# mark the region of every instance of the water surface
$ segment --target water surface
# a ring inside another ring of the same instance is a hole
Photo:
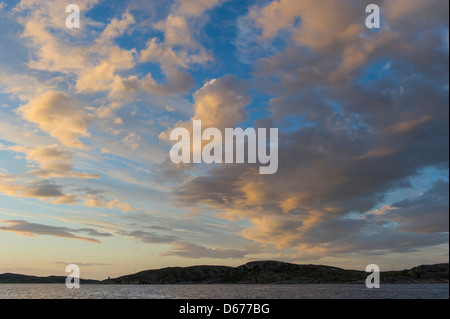
[[[0,284],[0,299],[99,299],[449,299],[449,284],[390,284],[382,285],[380,289],[367,289],[365,285],[347,284],[293,285],[87,285],[83,285],[78,289],[67,289],[64,284]]]

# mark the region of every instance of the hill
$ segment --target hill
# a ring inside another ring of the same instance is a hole
[[[361,271],[340,269],[335,267],[316,265],[301,265],[272,261],[255,261],[238,267],[212,266],[175,267],[144,271],[112,279],[104,280],[101,284],[298,284],[345,283],[364,283],[368,273]],[[381,283],[449,283],[449,264],[438,264],[421,266],[406,270],[398,271],[382,272],[380,277]]]
[[[62,283],[60,284],[65,284],[66,280],[66,276],[54,276],[42,277],[26,275],[7,273],[3,274],[0,274],[0,284],[33,284],[38,283],[57,284]],[[87,279],[80,279],[80,284],[91,284],[100,283],[100,281]]]
[[[351,283],[358,283],[363,284],[368,275],[365,271],[349,270],[329,266],[313,265],[300,265],[275,261],[255,261],[237,267],[219,266],[208,266],[174,267],[142,271],[137,273],[101,281],[81,279],[81,284],[317,284],[330,283],[334,284]],[[449,263],[444,264],[424,265],[400,271],[381,272],[380,278],[381,284],[396,283],[449,283]],[[65,284],[66,276],[55,276],[41,277],[7,273],[0,275],[0,284],[41,283],[58,283]]]

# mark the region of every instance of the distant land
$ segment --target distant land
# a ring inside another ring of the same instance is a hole
[[[54,276],[42,277],[26,275],[9,273],[0,274],[0,284],[30,284],[51,283],[49,284],[58,283],[65,283],[66,280],[66,276]],[[80,279],[80,284],[98,284],[102,282],[97,280],[84,279]]]
[[[80,279],[82,284],[350,284],[363,284],[368,275],[365,271],[349,270],[328,266],[316,265],[300,265],[275,261],[255,261],[237,267],[219,266],[208,266],[174,267],[142,271],[137,273],[100,281]],[[381,284],[406,283],[449,283],[449,263],[425,265],[399,271],[391,271],[381,272],[380,277]],[[59,276],[39,277],[7,273],[0,275],[0,284],[41,283],[65,283],[66,276]]]

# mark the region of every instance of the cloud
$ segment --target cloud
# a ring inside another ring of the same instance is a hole
[[[10,175],[4,174],[0,172],[0,181],[14,181],[15,179],[16,178],[12,175]]]
[[[78,231],[76,232],[80,232],[85,233],[91,236],[96,237],[112,237],[113,235],[109,233],[100,232],[94,229],[88,228],[81,228],[76,230]]]
[[[134,133],[130,133],[121,141],[126,145],[133,151],[139,148],[140,136],[139,136]]]
[[[234,128],[237,123],[247,120],[247,115],[244,108],[252,101],[247,91],[248,87],[245,82],[232,75],[227,75],[221,78],[212,80],[207,83],[193,95],[195,103],[195,119],[202,120],[202,124],[206,127],[213,127],[221,129],[226,128]]]
[[[412,252],[435,245],[448,244],[448,196],[448,183],[440,181],[421,195],[403,200],[399,194],[394,201],[387,194],[414,186],[411,178],[430,168],[448,169],[448,2],[437,0],[411,0],[407,6],[395,1],[382,3],[382,30],[369,30],[364,27],[366,1],[336,0],[326,6],[314,0],[283,0],[256,2],[242,14],[241,7],[228,6],[215,11],[225,1],[207,0],[183,0],[168,4],[131,1],[126,12],[117,12],[105,23],[89,20],[96,0],[79,0],[82,13],[82,32],[67,29],[64,24],[65,4],[60,1],[21,0],[15,9],[3,12],[19,23],[21,38],[13,40],[27,47],[22,63],[0,69],[0,86],[11,99],[1,111],[0,136],[15,146],[7,148],[24,157],[30,167],[25,174],[12,175],[3,169],[0,175],[0,193],[9,196],[32,198],[57,204],[75,204],[136,213],[120,215],[122,219],[140,216],[141,209],[123,201],[122,186],[110,185],[111,193],[44,180],[51,178],[78,178],[76,184],[98,183],[89,179],[100,175],[74,170],[74,155],[102,165],[108,176],[131,185],[128,201],[136,202],[153,187],[158,190],[158,205],[193,210],[190,223],[182,228],[218,235],[217,242],[240,235],[238,241],[227,241],[227,248],[219,248],[212,242],[204,246],[187,243],[169,233],[179,217],[170,217],[168,229],[146,228],[122,231],[122,235],[141,242],[174,244],[167,255],[197,258],[244,258],[250,252],[234,248],[242,242],[255,241],[270,252],[281,250],[298,258],[338,257],[351,252],[362,255]],[[278,174],[262,177],[253,165],[190,166],[172,164],[152,146],[156,132],[162,132],[159,139],[168,141],[168,129],[179,126],[190,128],[193,119],[201,119],[204,127],[234,127],[242,123],[258,127],[279,127],[280,133]],[[222,45],[230,42],[230,24],[238,23],[235,44],[245,67],[233,60],[235,51]],[[63,231],[76,236],[102,237],[100,233],[87,229]],[[67,148],[90,149],[109,155],[102,162],[87,152],[72,152]],[[23,103],[18,112],[24,122],[11,116],[15,98]],[[228,220],[201,228],[204,220],[215,217]],[[128,170],[110,169],[133,163],[133,178]],[[150,172],[142,163],[148,160],[156,162]],[[205,83],[196,89],[195,80]],[[47,134],[40,134],[30,122]],[[208,12],[215,15],[209,24]],[[225,11],[224,20],[215,21]],[[26,227],[9,223],[6,227]],[[217,48],[226,48],[215,56]],[[223,75],[227,71],[238,75]]]
[[[405,232],[416,232],[428,234],[443,232],[449,232],[449,183],[448,181],[438,180],[433,186],[423,194],[415,198],[404,200],[391,205],[392,210],[390,210],[386,217],[392,219],[401,224],[398,230]]]
[[[230,259],[238,259],[243,258],[248,254],[245,251],[236,249],[216,248],[209,248],[190,243],[176,243],[173,250],[167,251],[163,256],[176,256],[188,258],[196,258],[194,259],[203,258]]]
[[[204,12],[213,8],[223,3],[223,0],[199,0],[201,1],[193,0],[183,0],[185,1],[180,1],[175,4],[173,10],[177,14],[183,16],[187,18],[200,17]]]
[[[88,60],[88,50],[82,46],[76,45],[71,41],[75,38],[71,29],[68,29],[65,24],[65,11],[67,4],[59,1],[51,0],[44,3],[38,3],[27,0],[22,0],[14,7],[13,11],[17,16],[17,20],[23,27],[22,37],[27,39],[27,46],[31,48],[32,58],[28,63],[28,67],[39,70],[44,70],[54,72],[60,72],[67,74],[81,70]],[[95,0],[79,0],[77,4],[82,15],[91,8],[99,1]],[[82,28],[89,23],[89,18],[82,16]],[[78,37],[82,33],[77,33]]]
[[[124,34],[129,28],[132,25],[136,22],[133,16],[128,11],[122,15],[122,19],[113,18],[103,31],[100,37],[97,41],[101,43],[107,41],[111,40],[120,36]]]
[[[192,132],[192,120],[201,120],[203,128],[213,127],[222,130],[226,128],[234,128],[240,122],[247,120],[247,114],[245,108],[251,101],[248,91],[248,85],[243,81],[232,75],[227,75],[221,78],[211,80],[193,94],[194,102],[194,117],[188,121],[176,123],[176,127],[184,127]],[[168,141],[171,130],[161,133],[160,138]]]
[[[88,11],[99,1],[95,0],[77,1],[82,17],[81,29],[86,32],[73,32],[74,30],[65,28],[65,19],[61,19],[61,14],[65,14],[66,4],[56,1],[49,1],[44,4],[38,4],[23,0],[13,10],[20,15],[19,22],[25,27],[21,36],[29,40],[27,44],[34,59],[28,62],[28,67],[49,72],[58,72],[73,77],[76,81],[75,88],[77,93],[85,93],[108,92],[111,99],[118,99],[126,97],[132,90],[128,82],[136,81],[137,77],[122,78],[117,72],[134,68],[136,49],[123,49],[114,42],[116,38],[122,36],[135,22],[134,17],[126,11],[120,18],[113,18],[99,35],[94,27],[99,25],[83,14]],[[91,42],[83,41],[92,34],[97,37]]]
[[[425,1],[421,0],[410,0],[407,6],[397,2],[388,2],[384,3],[384,10],[389,22],[397,28],[402,26],[406,29],[411,26],[415,29],[421,27],[419,22],[425,22],[428,28],[429,24],[434,25],[437,23],[448,24],[448,15],[445,9],[449,7],[449,3],[443,2],[436,0]],[[404,25],[405,20],[410,19],[408,18],[414,15],[416,23]]]
[[[40,129],[48,133],[53,137],[58,139],[65,146],[83,149],[87,147],[78,139],[82,137],[89,137],[90,135],[87,130],[89,124],[92,120],[92,116],[83,107],[81,103],[75,99],[61,92],[51,91],[32,99],[26,105],[20,106],[19,111],[25,120],[37,124]]]
[[[43,3],[37,3],[32,0],[21,0],[14,8],[14,12],[21,13],[25,16],[24,18],[31,20],[36,20],[47,26],[52,26],[52,29],[60,30],[69,32],[65,24],[65,10],[68,3],[63,3],[57,0],[50,0]],[[94,5],[98,3],[98,0],[81,0],[77,1],[81,13],[82,13],[91,9]],[[63,13],[64,19],[61,19],[61,13]]]
[[[20,220],[2,220],[1,222],[7,226],[0,226],[0,231],[5,231],[12,232],[20,236],[35,237],[38,235],[52,236],[64,238],[75,239],[88,242],[100,244],[101,242],[95,238],[78,236],[77,233],[86,233],[89,235],[108,237],[113,235],[104,233],[100,233],[92,229],[72,229],[64,227],[59,227],[41,224],[34,223],[30,223],[26,221]]]
[[[36,96],[52,90],[55,88],[55,79],[48,81],[43,81],[34,76],[27,74],[23,74],[16,72],[15,73],[7,71],[0,67],[0,84],[3,89],[2,92],[7,94],[11,94],[12,97],[20,99],[22,101],[27,101]]]
[[[37,59],[28,62],[28,66],[33,69],[67,73],[74,72],[86,63],[88,57],[85,49],[81,47],[76,47],[70,44],[66,41],[62,41],[47,30],[47,26],[37,19],[31,19],[29,20],[24,20],[24,30],[22,37],[29,39],[29,42],[33,48],[35,48]],[[65,12],[64,8],[61,12]],[[63,21],[66,19],[61,19],[59,20]]]
[[[368,34],[363,24],[365,11],[363,5],[348,1],[335,1],[325,8],[316,1],[310,0],[304,1],[283,0],[279,1],[273,1],[267,5],[260,8],[256,7],[250,11],[249,16],[254,23],[261,29],[261,37],[266,40],[276,38],[282,30],[287,30],[291,36],[291,42],[298,47],[307,47],[313,50],[317,55],[332,56],[341,56],[338,60],[328,60],[327,71],[329,80],[339,81],[348,77],[356,70],[365,64],[379,47],[386,45],[395,38],[395,33],[383,30],[375,35]],[[302,59],[306,60],[315,56],[309,55],[309,57],[303,55]],[[320,71],[321,67],[317,67],[316,72]]]
[[[324,119],[326,125],[308,126],[280,137],[280,168],[276,176],[263,177],[247,166],[223,166],[210,170],[206,175],[192,178],[174,190],[174,197],[183,205],[207,205],[210,209],[223,212],[217,216],[231,220],[248,220],[252,225],[241,233],[245,238],[286,248],[297,247],[299,251],[309,251],[311,255],[325,256],[364,248],[376,250],[377,241],[385,250],[390,242],[393,250],[408,252],[426,243],[430,245],[445,243],[446,237],[441,234],[431,234],[427,236],[411,233],[403,233],[402,227],[388,234],[392,242],[384,241],[385,231],[377,226],[373,230],[381,236],[364,236],[365,229],[372,226],[364,223],[355,223],[352,229],[341,228],[341,232],[337,233],[338,227],[324,228],[331,222],[353,211],[366,212],[382,201],[384,193],[401,186],[408,186],[407,179],[422,168],[435,165],[444,165],[448,159],[447,152],[435,152],[434,149],[446,149],[446,140],[441,134],[446,124],[437,115],[434,125],[435,129],[426,134],[423,127],[419,127],[398,139],[379,136],[380,141],[389,141],[392,152],[379,153],[379,156],[362,158],[357,154],[367,154],[368,140],[376,137],[364,129],[344,130],[338,120],[335,125],[330,125],[329,118]],[[353,222],[346,220],[340,226],[351,226]],[[420,227],[404,229],[411,231],[419,231]],[[385,217],[384,223],[389,225],[390,219]],[[334,231],[335,236],[330,236],[330,231]],[[439,212],[446,211],[444,206]]]
[[[262,36],[269,39],[276,37],[281,30],[288,29],[292,32],[292,40],[299,45],[304,45],[316,49],[323,49],[337,44],[341,38],[346,38],[350,34],[357,34],[363,27],[361,22],[356,19],[358,12],[357,8],[362,6],[353,4],[349,1],[332,2],[329,6],[325,7],[313,0],[298,1],[292,0],[279,0],[271,2],[267,5],[260,8],[256,7],[251,10],[249,14],[255,22],[262,30]],[[301,18],[301,23],[296,24],[296,18]],[[348,22],[353,20],[352,25]],[[361,15],[365,12],[361,10]]]
[[[247,120],[246,106],[251,103],[251,98],[248,92],[249,86],[246,82],[232,75],[226,75],[220,78],[211,80],[193,94],[194,102],[193,110],[195,115],[189,120],[177,122],[174,127],[160,133],[159,138],[160,140],[173,143],[170,139],[170,134],[174,128],[185,128],[192,134],[193,120],[202,120],[202,129],[211,128],[217,128],[224,134],[225,128],[235,128],[239,122],[243,122]],[[171,161],[167,160],[157,165],[158,171],[156,178],[162,181],[180,181],[188,176],[188,172],[193,166],[189,164],[173,164]],[[191,155],[199,150],[194,149],[193,139],[191,142]],[[202,140],[202,148],[208,142]]]
[[[441,49],[442,40],[435,30],[443,26],[448,28],[448,22],[436,17],[436,7],[423,15],[426,27],[418,31],[420,38],[407,27],[418,29],[413,20],[388,21],[390,27],[375,33],[363,29],[364,6],[351,1],[335,2],[325,9],[316,1],[299,1],[281,0],[250,9],[249,17],[261,31],[259,41],[276,40],[288,31],[291,41],[284,46],[277,46],[278,52],[253,62],[255,79],[251,81],[252,88],[272,97],[269,104],[270,116],[254,122],[257,127],[280,127],[279,170],[274,176],[260,176],[254,167],[247,165],[225,165],[210,168],[204,174],[191,177],[174,189],[173,196],[180,206],[205,207],[210,211],[219,212],[216,216],[233,221],[245,220],[251,224],[240,233],[245,238],[282,249],[296,248],[299,258],[335,256],[353,251],[364,254],[396,252],[405,253],[448,242],[445,219],[442,214],[448,204],[444,199],[419,206],[424,214],[397,207],[387,214],[360,220],[350,218],[352,213],[365,214],[384,202],[386,194],[396,189],[412,187],[410,179],[429,167],[448,168],[448,53]],[[418,226],[426,214],[436,217],[444,226],[431,222]],[[444,10],[448,4],[439,2],[440,9]],[[409,225],[407,211],[412,213]],[[422,9],[429,6],[422,0]]]
[[[165,73],[166,79],[167,84],[160,84],[155,81],[150,73],[144,78],[142,80],[140,84],[140,89],[149,94],[156,95],[174,95],[187,93],[191,89],[193,88],[195,84],[190,74],[183,70],[178,69],[174,68],[166,71]]]
[[[107,62],[103,62],[103,63],[84,70],[80,75],[77,81],[76,88],[78,93],[90,93],[94,92],[107,91],[111,86],[116,79],[120,79],[120,77],[115,77],[116,66]]]
[[[163,70],[167,70],[177,66],[185,68],[190,64],[203,64],[210,61],[211,57],[207,54],[203,46],[194,39],[192,30],[206,11],[218,5],[220,1],[214,0],[206,0],[202,1],[185,1],[175,4],[167,18],[156,23],[154,27],[164,33],[164,42],[160,44],[156,38],[151,38],[147,45],[147,48],[142,51],[140,55],[141,62],[155,61],[160,62]]]
[[[119,233],[123,236],[129,237],[137,240],[143,243],[150,244],[168,243],[172,243],[178,240],[178,237],[170,235],[163,235],[158,233],[139,230],[136,230],[132,231],[122,231]]]
[[[103,266],[110,266],[111,264],[104,263],[100,263],[82,262],[68,262],[56,261],[53,263],[57,265],[66,266],[72,264],[79,265],[77,266],[84,267]]]
[[[9,196],[24,198],[36,198],[44,201],[53,200],[53,203],[58,204],[75,204],[79,201],[75,194],[68,194],[63,192],[63,187],[45,180],[37,182],[35,181],[30,181],[25,183],[15,180],[17,179],[10,176],[5,180],[0,180],[0,193]]]
[[[108,203],[108,208],[111,209],[117,208],[118,209],[125,213],[134,211],[131,205],[127,203],[123,203],[121,202],[117,199],[114,200],[109,202]]]
[[[121,201],[117,199],[110,201],[106,200],[103,196],[97,194],[89,193],[86,198],[84,202],[84,206],[88,207],[97,208],[108,208],[112,210],[114,209],[118,209],[125,213],[129,212],[133,212],[135,211],[132,206],[128,203],[121,202]]]
[[[166,78],[166,84],[160,85],[155,82],[150,73],[143,83],[143,87],[149,94],[186,93],[193,85],[193,81],[189,74],[182,70],[195,65],[203,65],[214,60],[203,46],[194,38],[195,31],[204,21],[204,13],[220,4],[221,1],[215,0],[203,0],[201,1],[186,1],[178,2],[172,6],[171,12],[166,19],[154,24],[154,28],[164,33],[164,41],[162,42],[156,37],[150,39],[147,43],[146,48],[141,51],[139,61],[142,63],[150,62],[159,63],[162,70]]]
[[[122,48],[114,43],[114,39],[123,35],[135,22],[135,18],[127,12],[122,15],[121,19],[113,18],[96,40],[94,45],[89,48],[89,52],[96,58],[90,58],[90,63],[79,73],[75,88],[78,93],[90,93],[108,91],[111,98],[117,98],[126,96],[125,92],[132,91],[137,79],[136,75],[124,78],[117,74],[118,71],[131,69],[135,66],[135,62],[136,49],[127,50]]]
[[[104,199],[99,196],[92,194],[88,194],[88,195],[85,201],[84,200],[84,205],[88,207],[94,208],[95,207],[99,208],[100,207],[105,207]]]
[[[89,173],[72,171],[73,159],[72,154],[61,149],[58,145],[54,145],[30,147],[25,147],[16,145],[6,148],[18,153],[24,153],[27,161],[31,163],[36,163],[40,166],[38,170],[31,170],[30,173],[41,178],[78,178],[83,179],[96,178],[100,178],[100,175],[96,173]]]

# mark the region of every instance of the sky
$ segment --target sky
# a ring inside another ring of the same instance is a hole
[[[275,260],[303,264],[320,264],[362,270],[369,264],[378,264],[381,270],[402,269],[424,264],[449,262],[449,1],[437,0],[354,1],[278,0],[179,0],[171,1],[141,0],[76,0],[80,10],[80,28],[66,28],[66,1],[0,0],[0,199],[0,271],[36,275],[64,275],[66,264],[79,264],[82,278],[103,279],[155,268],[206,264],[237,266],[253,260]],[[260,175],[258,164],[173,164],[169,155],[171,149],[170,132],[177,127],[191,127],[193,120],[201,120],[204,128],[279,128],[279,169],[274,175]],[[381,8],[381,29],[367,29],[365,7],[372,2]]]

